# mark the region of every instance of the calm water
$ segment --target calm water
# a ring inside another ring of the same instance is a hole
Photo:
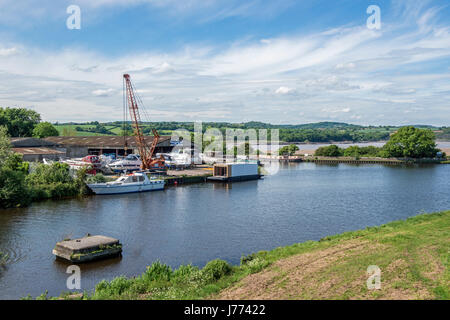
[[[235,264],[239,263],[240,255],[309,240],[317,240],[324,236],[380,224],[422,213],[450,209],[450,165],[395,167],[372,165],[355,166],[342,164],[336,166],[301,163],[284,166],[277,174],[258,181],[244,182],[227,185],[209,183],[175,187],[160,192],[112,196],[95,196],[79,200],[51,201],[34,204],[30,208],[0,211],[0,250],[10,254],[12,262],[4,269],[0,269],[0,299],[19,298],[28,294],[36,296],[48,289],[50,294],[56,295],[65,290],[67,264],[55,260],[51,252],[56,242],[68,236],[79,237],[88,233],[106,235],[119,238],[124,245],[123,258],[81,265],[83,289],[91,289],[98,281],[120,275],[130,276],[141,274],[149,264],[158,259],[174,267],[190,263],[201,266],[211,259],[221,258]]]

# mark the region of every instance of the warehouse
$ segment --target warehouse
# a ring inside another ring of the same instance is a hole
[[[12,147],[13,151],[22,155],[24,161],[30,161],[28,162],[38,161],[42,161],[43,158],[55,160],[59,159],[60,156],[65,156],[66,152],[63,150],[59,149],[55,143],[41,139],[27,137],[25,138],[11,138],[10,140]]]
[[[88,155],[114,154],[117,156],[122,156],[134,153],[139,153],[137,147],[135,137],[105,136],[95,136],[65,137],[62,136],[58,137],[50,137],[43,139],[50,143],[56,144],[58,148],[66,151],[66,156],[71,158],[82,157]],[[173,147],[170,144],[171,136],[161,136],[160,140],[155,149],[155,153],[166,153],[171,151]],[[145,142],[150,146],[153,140],[153,136],[145,136]]]

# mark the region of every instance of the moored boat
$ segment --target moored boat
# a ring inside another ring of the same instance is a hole
[[[119,172],[128,171],[126,172],[138,171],[141,169],[142,163],[141,159],[140,159],[139,155],[135,154],[129,154],[128,156],[124,158],[119,160],[113,161],[106,165],[108,168],[114,172]]]
[[[88,184],[88,187],[96,194],[110,194],[133,193],[150,191],[163,190],[165,185],[165,180],[149,178],[145,172],[135,172],[135,173],[120,177],[116,180],[111,182],[104,183],[100,183]]]

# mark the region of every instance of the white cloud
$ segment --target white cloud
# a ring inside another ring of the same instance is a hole
[[[73,48],[55,51],[25,47],[17,43],[0,43],[0,105],[33,106],[47,120],[73,121],[88,120],[120,120],[122,116],[122,73],[129,73],[153,120],[218,120],[239,121],[243,119],[296,123],[331,119],[371,123],[380,119],[399,123],[405,120],[404,111],[412,106],[424,108],[408,114],[410,122],[416,122],[426,114],[432,114],[426,119],[433,124],[445,124],[450,122],[450,76],[447,69],[427,69],[428,64],[434,65],[450,57],[450,28],[436,24],[434,18],[439,13],[435,11],[418,13],[412,30],[399,32],[396,25],[383,24],[383,28],[379,33],[362,27],[343,27],[305,35],[286,35],[263,40],[244,40],[226,47],[189,44],[179,50],[161,53],[155,51],[111,57],[96,52]],[[186,6],[201,5],[187,2]],[[99,4],[107,5],[108,1],[104,0]]]
[[[100,89],[92,91],[92,93],[94,96],[105,97],[110,96],[114,91],[114,89],[110,88],[108,89]]]
[[[4,56],[3,57],[14,55],[18,53],[18,52],[17,48],[13,47],[9,48],[0,48],[0,56]]]
[[[293,92],[295,90],[293,89],[288,87],[282,86],[278,88],[275,92],[277,94],[288,94]]]

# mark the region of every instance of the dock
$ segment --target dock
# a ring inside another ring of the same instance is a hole
[[[113,257],[121,255],[122,251],[122,246],[118,239],[113,238],[100,235],[93,236],[87,236],[82,238],[71,240],[65,240],[57,243],[52,253],[57,257],[74,263],[80,263]]]

